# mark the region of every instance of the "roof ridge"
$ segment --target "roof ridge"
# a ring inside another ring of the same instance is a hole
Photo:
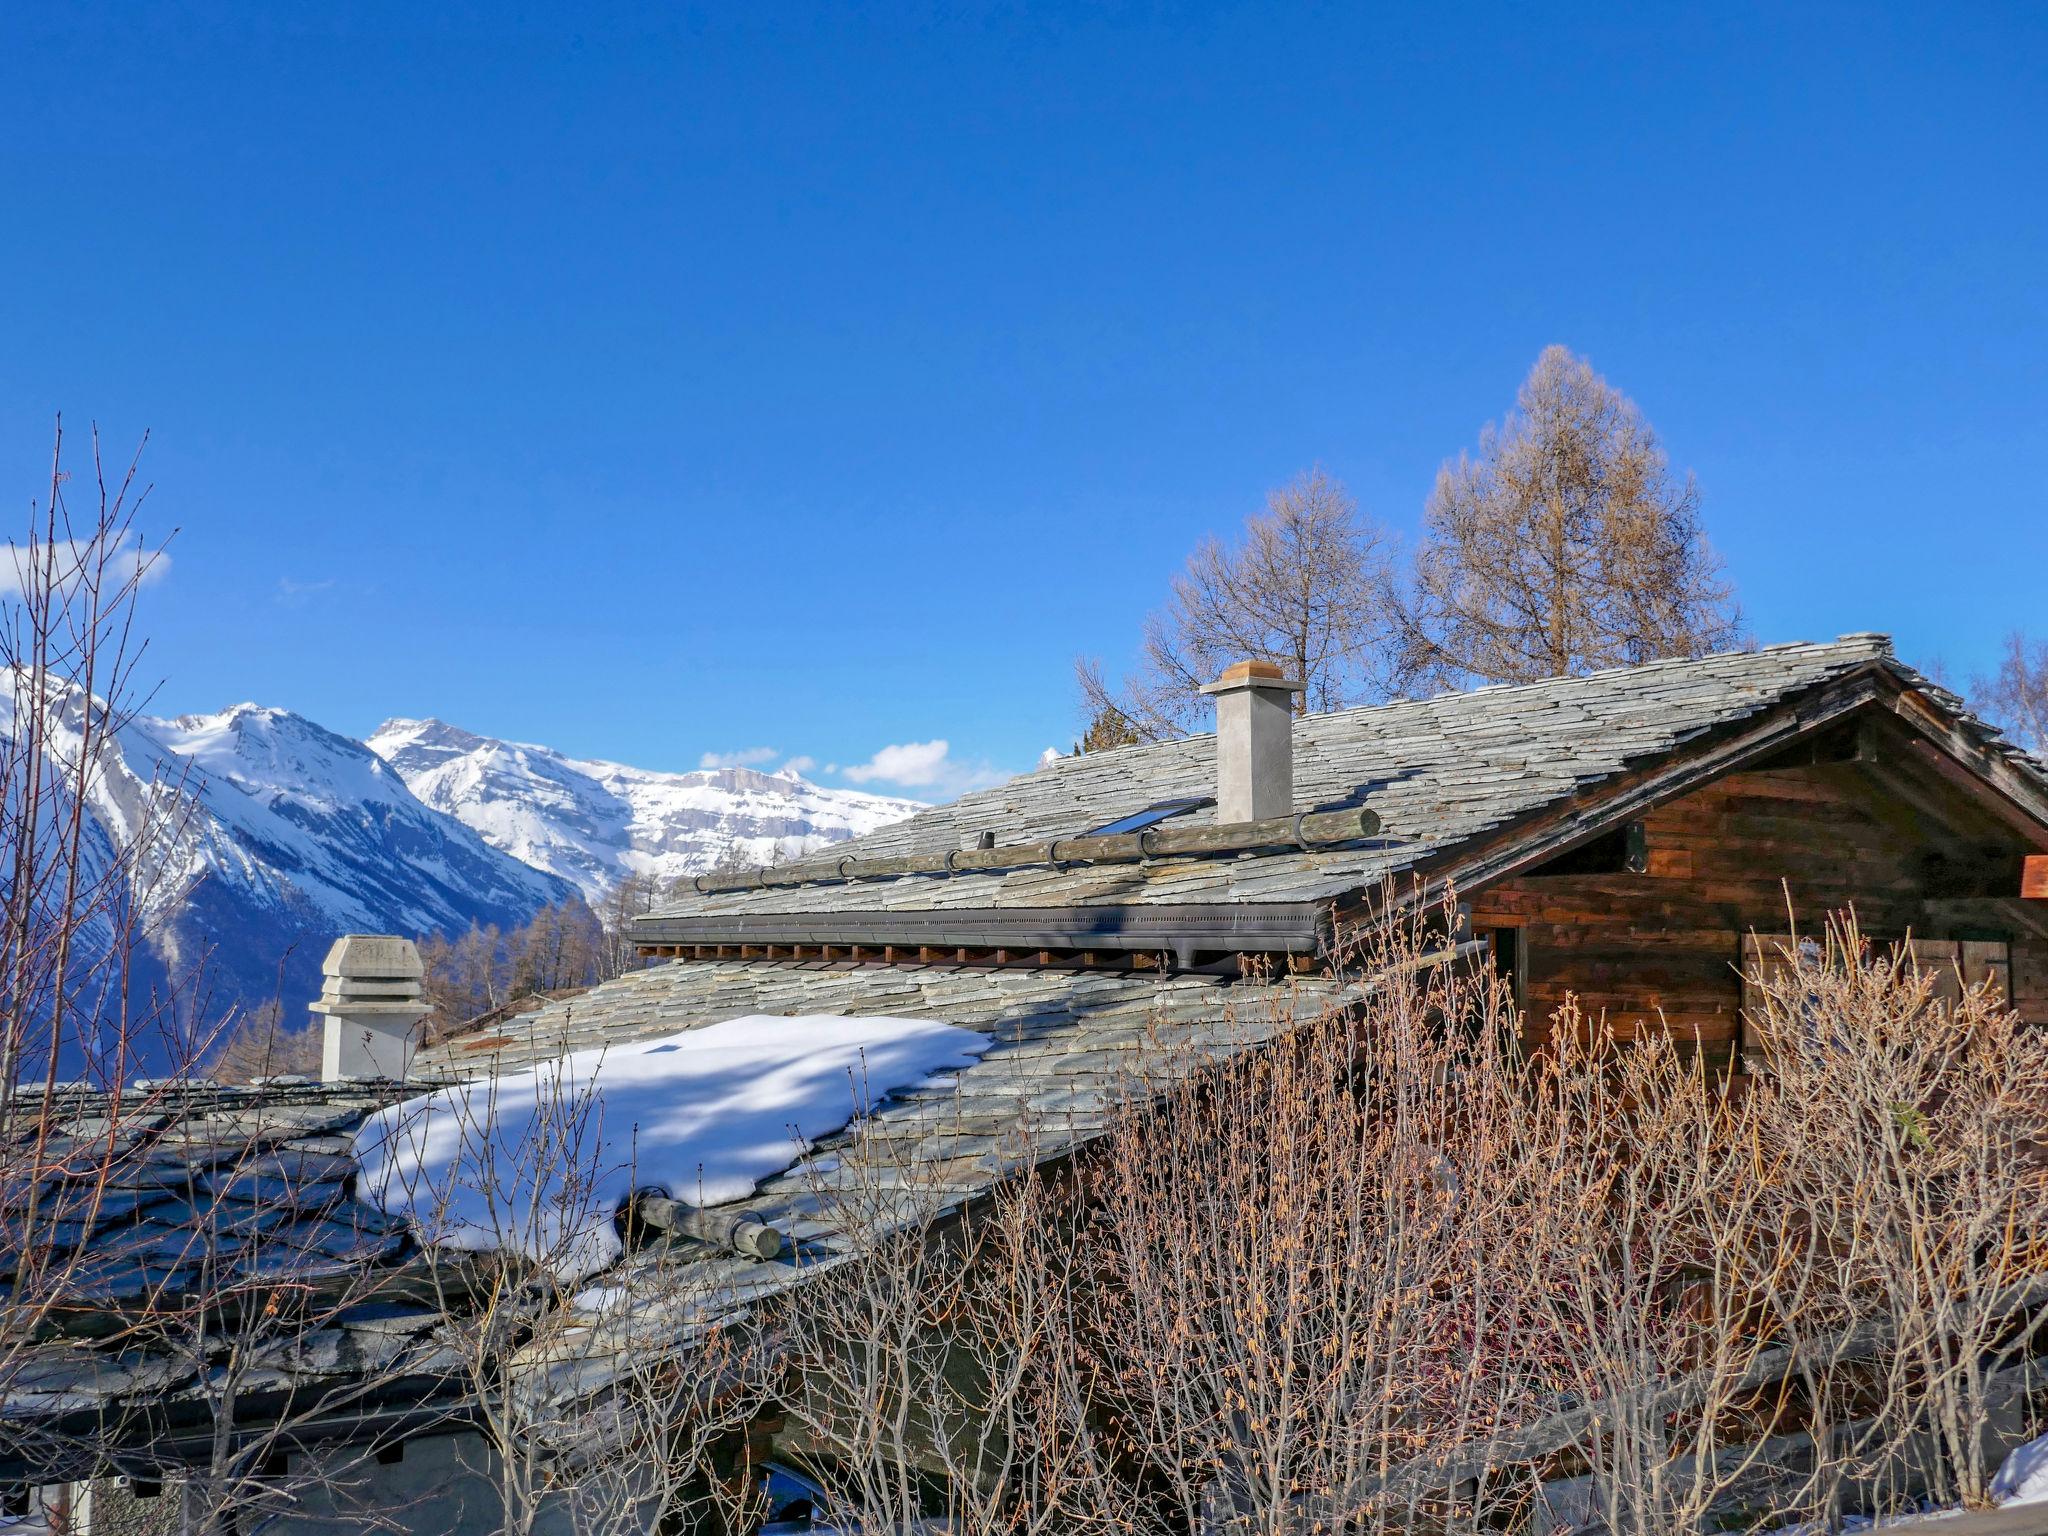
[[[1375,825],[1340,839],[1277,835],[1252,848],[1235,846],[1210,816],[1196,810],[1182,826],[1200,845],[1163,835],[1128,859],[1102,859],[1088,830],[1176,797],[1213,793],[1212,733],[1066,759],[831,849],[773,877],[726,889],[683,892],[648,916],[663,918],[917,910],[950,914],[973,908],[1265,903],[1316,898],[1378,881],[1573,791],[1675,750],[1705,731],[1781,707],[1788,700],[1881,670],[1913,687],[1929,687],[1897,659],[1888,635],[1864,632],[1691,657],[1672,657],[1591,674],[1492,686],[1299,717],[1294,728],[1296,811],[1307,818],[1339,809],[1372,812]],[[1960,718],[1960,702],[1936,698],[1935,707]],[[1991,740],[1989,727],[1971,726],[1972,740]]]

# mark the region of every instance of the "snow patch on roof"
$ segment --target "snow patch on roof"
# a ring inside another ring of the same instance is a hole
[[[968,1065],[990,1045],[988,1036],[925,1018],[749,1015],[655,1039],[573,1053],[526,1070],[457,1084],[391,1106],[367,1120],[355,1136],[361,1197],[412,1222],[422,1241],[459,1249],[518,1252],[571,1281],[596,1273],[622,1252],[614,1217],[634,1192],[654,1190],[694,1205],[713,1206],[743,1199],[766,1177],[790,1167],[816,1139],[838,1129],[884,1097],[939,1072]]]

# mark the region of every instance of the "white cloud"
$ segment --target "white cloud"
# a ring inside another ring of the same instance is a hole
[[[935,739],[929,742],[894,744],[879,749],[867,763],[849,766],[841,770],[845,778],[858,785],[877,781],[905,788],[932,791],[946,798],[1005,781],[1013,775],[983,760],[968,762],[953,758],[946,739]]]
[[[1037,766],[1043,768],[1065,756],[1055,747],[1048,746],[1040,754]]]
[[[31,580],[47,569],[53,584],[60,592],[71,587],[86,570],[97,565],[97,540],[62,540],[32,549],[11,543],[0,547],[0,597],[18,597]],[[121,583],[133,580],[138,586],[154,584],[168,574],[172,561],[161,549],[146,549],[138,536],[132,536],[108,552],[103,575],[103,596],[110,598]]]
[[[908,787],[923,787],[933,783],[948,760],[950,744],[944,739],[936,739],[928,742],[887,745],[879,750],[867,764],[848,766],[843,775],[857,784],[877,779]]]
[[[781,755],[778,748],[763,746],[757,746],[729,752],[704,752],[700,759],[700,769],[717,770],[744,767],[756,767],[771,761]]]
[[[274,601],[286,606],[301,606],[309,597],[334,588],[335,582],[331,579],[312,581],[302,581],[289,577],[280,577],[274,595]]]
[[[818,766],[816,760],[808,755],[796,755],[782,765],[781,772],[792,775],[801,776],[810,772]]]

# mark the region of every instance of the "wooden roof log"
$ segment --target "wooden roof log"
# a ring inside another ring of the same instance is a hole
[[[782,1253],[783,1235],[750,1212],[712,1212],[656,1194],[642,1194],[633,1205],[634,1218],[654,1228],[697,1239],[730,1252],[757,1259],[772,1260]]]
[[[1308,849],[1338,846],[1377,835],[1382,821],[1371,809],[1349,808],[1206,827],[1155,826],[1132,833],[1050,839],[1046,842],[981,849],[961,849],[878,858],[849,857],[732,875],[701,875],[691,885],[699,894],[784,887],[916,874],[985,872],[1086,863],[1133,863],[1152,858],[1197,856],[1286,847]]]

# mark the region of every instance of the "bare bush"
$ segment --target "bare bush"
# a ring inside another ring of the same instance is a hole
[[[1771,1075],[1749,1105],[1759,1143],[1777,1149],[1780,1172],[1769,1184],[1781,1230],[1801,1235],[1826,1283],[1772,1299],[1788,1328],[1855,1327],[1883,1344],[1848,1382],[1854,1393],[1840,1406],[1810,1383],[1806,1389],[1826,1420],[1860,1416],[1868,1426],[1852,1436],[1842,1479],[1859,1487],[1865,1502],[1924,1495],[1940,1503],[1983,1504],[1997,1465],[1988,1459],[1984,1429],[1999,1408],[1999,1372],[2033,1348],[2043,1314],[2034,1288],[2048,1275],[2048,1166],[2040,1154],[2048,1124],[2048,1044],[1984,984],[1965,987],[1914,966],[1907,952],[1869,943],[1851,918],[1828,925],[1821,945],[1794,949],[1789,968],[1759,982],[1763,1000],[1753,1024],[1770,1044]],[[1894,1486],[1910,1472],[1921,1486],[1901,1491]]]
[[[467,1473],[491,1488],[496,1527],[511,1536],[546,1528],[609,1536],[649,1530],[661,1519],[740,1526],[746,1509],[745,1435],[768,1401],[770,1355],[747,1317],[729,1317],[729,1279],[694,1246],[633,1228],[631,1214],[603,1205],[598,1189],[617,1169],[605,1165],[603,1113],[595,1070],[583,1077],[559,1061],[535,1069],[533,1099],[504,1100],[497,1080],[389,1110],[379,1135],[397,1148],[461,1147],[444,1176],[418,1171],[433,1165],[401,1154],[374,1194],[385,1203],[404,1202],[425,1245],[429,1288],[446,1320],[435,1340],[462,1386],[477,1439],[457,1456]],[[640,1240],[618,1268],[596,1279],[588,1260],[590,1233],[616,1224]]]
[[[1134,1055],[1127,1099],[1106,1134],[1074,1161],[1015,1175],[964,1215],[938,1172],[880,1142],[836,1162],[817,1197],[844,1230],[876,1234],[798,1293],[780,1324],[803,1371],[788,1444],[808,1448],[837,1518],[875,1528],[940,1517],[963,1531],[1291,1532],[1557,1522],[1635,1535],[1985,1500],[1998,1438],[2017,1424],[2013,1368],[2034,1344],[2048,1215],[2035,1149],[2048,1130],[2048,1049],[1983,991],[1951,998],[1843,925],[1818,959],[1773,976],[1757,1028],[1800,1044],[1762,1078],[1729,1077],[1654,1028],[1627,1040],[1567,1017],[1532,1061],[1500,978],[1421,921],[1344,957],[1350,984],[1340,1006],[1270,997],[1203,1041],[1164,1037]],[[1005,1154],[1030,1168],[1028,1137]]]

